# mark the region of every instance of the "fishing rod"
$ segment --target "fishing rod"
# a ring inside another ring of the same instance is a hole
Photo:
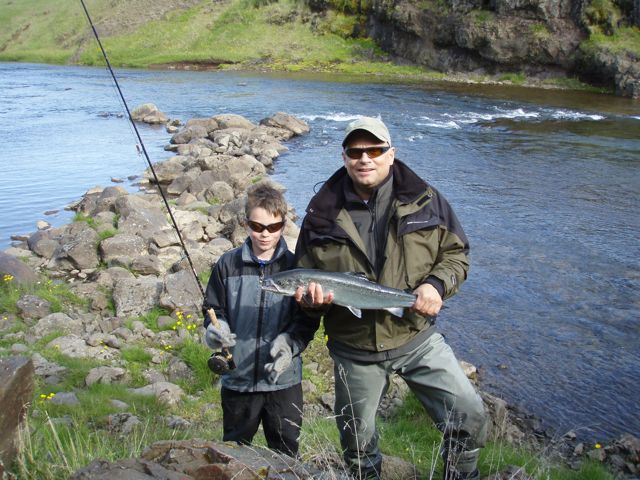
[[[82,6],[97,43],[104,59],[118,93],[126,112],[128,120],[132,126],[147,164],[152,174],[170,218],[174,229],[176,232],[182,249],[188,262],[189,266],[204,301],[206,297],[204,289],[199,280],[193,263],[175,218],[170,207],[167,197],[161,187],[157,174],[148,154],[144,143],[136,125],[118,81],[88,10],[85,4],[84,0],[79,0]],[[220,352],[215,352],[208,361],[208,365],[210,369],[219,374],[229,370],[235,368],[233,358],[228,348],[223,347]],[[206,312],[211,322],[215,327],[219,327],[219,322],[213,308],[209,308]]]

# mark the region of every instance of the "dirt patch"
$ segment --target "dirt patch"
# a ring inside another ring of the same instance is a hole
[[[183,61],[149,65],[148,69],[167,70],[181,70],[204,71],[218,70],[222,64],[228,64],[233,62],[218,60],[204,60],[200,61]]]

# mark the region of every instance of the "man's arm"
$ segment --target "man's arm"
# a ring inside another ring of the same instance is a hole
[[[458,235],[442,227],[439,228],[440,237],[440,242],[438,256],[433,268],[425,279],[423,284],[430,284],[441,296],[443,300],[453,296],[459,289],[462,283],[466,280],[469,267],[468,251],[469,247],[467,243],[461,239]]]

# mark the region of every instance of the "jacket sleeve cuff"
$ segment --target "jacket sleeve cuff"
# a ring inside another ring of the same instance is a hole
[[[432,276],[428,276],[423,283],[429,284],[431,285],[436,289],[439,294],[441,298],[444,298],[445,289],[444,282],[440,279],[438,277]]]

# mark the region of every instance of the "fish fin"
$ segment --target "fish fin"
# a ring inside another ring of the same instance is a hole
[[[345,274],[356,278],[368,280],[368,279],[367,275],[363,272],[345,272]]]
[[[402,317],[404,312],[404,308],[400,307],[394,307],[390,308],[385,308],[384,310],[388,311],[388,312],[397,317]]]
[[[359,318],[361,318],[362,314],[361,310],[354,307],[348,306],[347,307],[352,314]]]

